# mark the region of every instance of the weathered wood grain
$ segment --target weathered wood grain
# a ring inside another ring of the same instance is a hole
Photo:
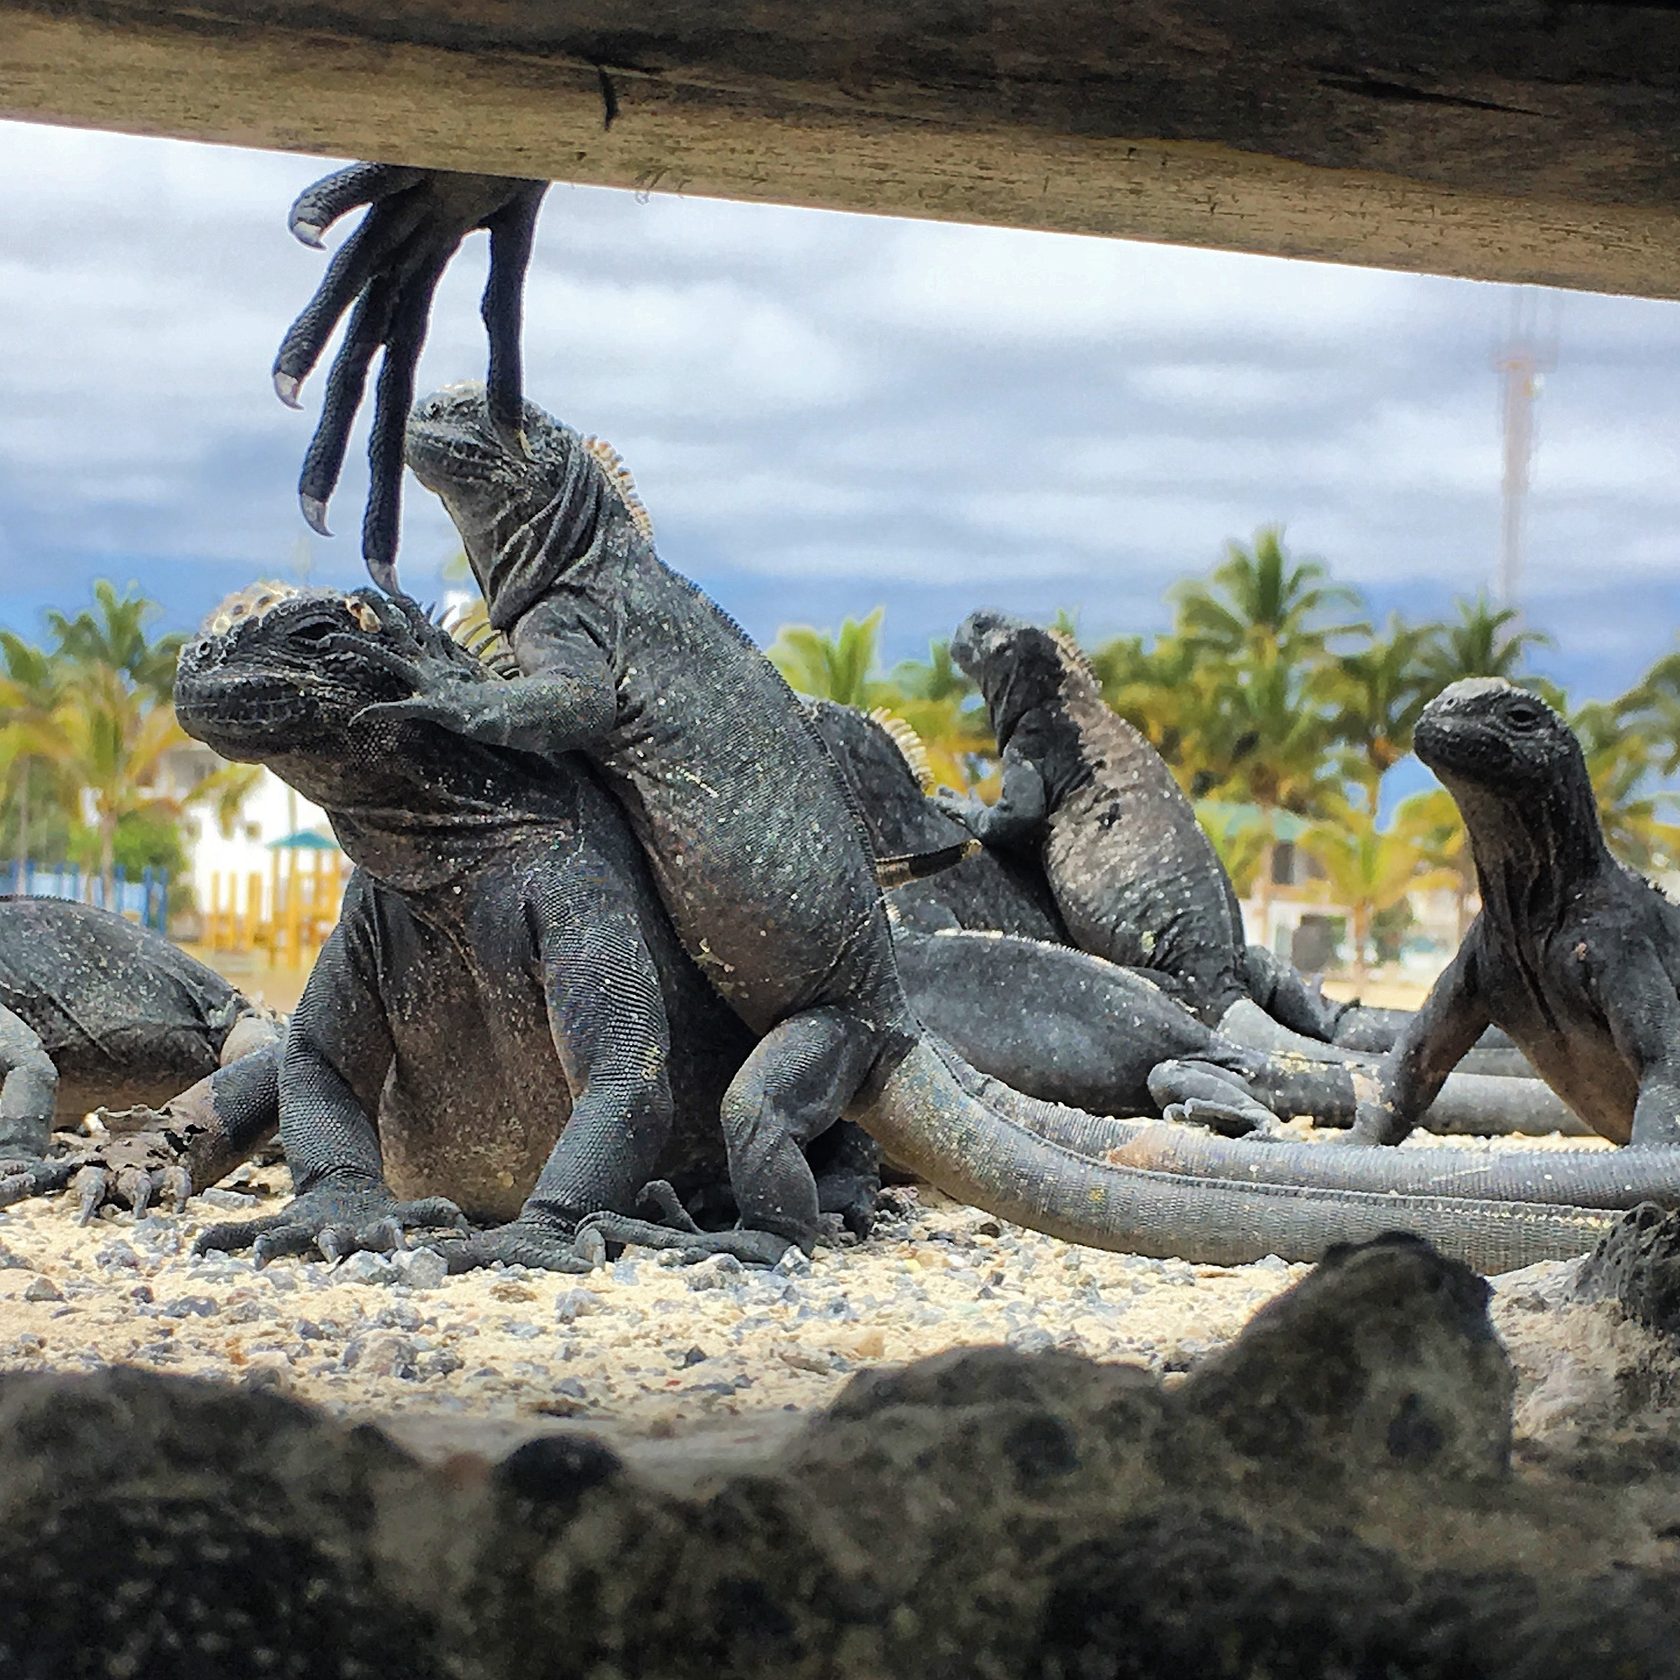
[[[1672,296],[1680,294],[1680,13],[1665,7],[1549,0],[1486,0],[1430,7],[1398,0],[1015,0],[850,0],[644,0],[565,5],[534,0],[135,0],[0,0],[0,115],[272,147],[740,198],[1057,229]]]

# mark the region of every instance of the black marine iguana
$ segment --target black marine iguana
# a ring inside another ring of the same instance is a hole
[[[1096,1154],[1146,1130],[1035,1100],[988,1079],[938,1043],[918,1022],[900,983],[868,838],[828,750],[804,709],[757,649],[704,595],[657,559],[645,515],[617,458],[526,404],[523,452],[502,443],[478,389],[455,387],[421,403],[409,420],[408,462],[451,512],[497,628],[506,631],[525,676],[499,684],[453,682],[393,647],[378,656],[411,697],[369,708],[369,721],[438,723],[472,740],[553,754],[580,751],[599,767],[626,811],[683,944],[759,1040],[722,1100],[721,1116],[741,1225],[728,1233],[683,1232],[607,1215],[583,1223],[609,1239],[769,1259],[814,1240],[818,1200],[801,1147],[848,1112],[894,1157],[957,1197],[1033,1227],[1092,1245],[1221,1260],[1320,1253],[1327,1243],[1403,1224],[1493,1267],[1579,1250],[1604,1228],[1606,1217],[1580,1208],[1225,1183],[1210,1198],[1192,1179],[1116,1166]]]
[[[1206,1025],[1143,975],[1061,942],[1041,874],[1002,852],[985,849],[948,871],[888,892],[899,971],[919,1019],[975,1066],[1028,1094],[1109,1115],[1133,1116],[1164,1107],[1168,1116],[1246,1130],[1277,1115],[1311,1115],[1320,1125],[1352,1125],[1361,1088],[1368,1090],[1376,1061],[1317,1044],[1310,1059],[1290,1047],[1264,1053]],[[808,707],[856,797],[877,852],[912,854],[946,848],[961,825],[924,792],[924,756],[915,733],[901,719],[818,700]],[[1427,1117],[1434,1131],[1545,1131],[1575,1127],[1573,1116],[1538,1080],[1455,1075],[1444,1085]]]
[[[1086,951],[1151,974],[1205,1021],[1215,1025],[1234,1001],[1256,994],[1285,1025],[1322,1040],[1331,1038],[1337,1013],[1267,953],[1246,946],[1236,891],[1186,796],[1151,743],[1104,702],[1096,675],[1067,638],[999,612],[981,610],[966,618],[951,641],[951,658],[981,689],[1001,752],[1002,790],[996,803],[948,800],[945,806],[989,846],[1042,855],[1044,871],[1072,941]]]
[[[178,1205],[194,1186],[219,1176],[260,1143],[275,1121],[275,1048],[284,1024],[162,936],[105,910],[61,899],[0,896],[0,1173],[0,1203],[59,1188],[78,1174],[77,1189],[86,1217],[109,1195],[141,1212],[160,1190]],[[93,1110],[123,1110],[107,1119],[136,1128],[131,1134],[47,1160],[53,1120],[71,1124]]]
[[[1353,1136],[1365,1142],[1396,1143],[1412,1128],[1434,1091],[1490,1022],[1505,1031],[1564,1102],[1604,1138],[1637,1146],[1680,1144],[1680,909],[1646,880],[1616,860],[1606,845],[1580,745],[1562,718],[1538,697],[1499,679],[1469,679],[1452,684],[1427,705],[1415,727],[1414,751],[1452,793],[1468,831],[1482,906],[1459,951],[1381,1067],[1381,1090],[1362,1106]]]
[[[981,687],[1002,754],[1003,789],[997,802],[945,801],[946,807],[988,845],[1038,854],[1073,943],[1113,962],[1150,973],[1204,1019],[1257,1048],[1288,1048],[1243,1000],[1307,1039],[1367,1049],[1387,1049],[1406,1018],[1401,1013],[1330,1003],[1309,990],[1298,973],[1263,947],[1246,944],[1241,911],[1231,880],[1176,779],[1146,737],[1105,703],[1096,673],[1070,639],[996,611],[979,611],[966,618],[951,642],[952,659]],[[1477,1050],[1478,1072],[1521,1072],[1504,1044]]]
[[[579,1218],[596,1210],[632,1211],[649,1180],[669,1180],[677,1198],[711,1190],[727,1178],[716,1106],[753,1040],[681,953],[618,810],[579,760],[552,764],[501,748],[465,744],[424,723],[359,718],[365,706],[401,692],[378,655],[383,649],[462,686],[496,682],[480,662],[408,602],[265,584],[229,599],[181,655],[174,700],[184,728],[231,758],[261,761],[324,808],[356,866],[340,920],[316,964],[290,1025],[280,1081],[281,1129],[298,1199],[272,1217],[214,1227],[200,1246],[256,1246],[265,1258],[325,1242],[334,1253],[391,1240],[391,1226],[453,1220],[456,1202],[477,1218],[509,1222],[446,1250],[454,1269],[497,1260],[578,1270],[571,1240]],[[827,1204],[861,1222],[875,1185],[855,1150],[826,1185]]]

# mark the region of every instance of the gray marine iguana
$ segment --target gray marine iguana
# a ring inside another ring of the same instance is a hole
[[[160,1191],[177,1205],[198,1185],[220,1176],[256,1147],[273,1128],[276,1048],[284,1023],[159,934],[97,907],[59,899],[0,896],[0,1204],[60,1188],[74,1178],[85,1219],[108,1197],[141,1213]],[[53,1122],[72,1124],[96,1109],[123,1135],[47,1158]]]
[[[1604,1138],[1637,1146],[1680,1144],[1680,908],[1608,851],[1581,747],[1564,720],[1538,697],[1499,679],[1466,679],[1448,687],[1425,707],[1415,730],[1414,750],[1450,791],[1466,824],[1482,905],[1458,952],[1381,1066],[1380,1087],[1362,1107],[1352,1137],[1363,1142],[1395,1143],[1410,1131],[1436,1088],[1490,1023],[1504,1030],[1566,1104]]]
[[[298,1196],[278,1214],[206,1230],[201,1248],[256,1247],[263,1258],[323,1245],[333,1254],[394,1241],[394,1227],[454,1221],[456,1205],[497,1227],[445,1249],[453,1270],[500,1260],[579,1271],[571,1240],[580,1217],[600,1209],[630,1212],[654,1180],[669,1218],[727,1181],[717,1103],[753,1040],[680,951],[621,815],[579,759],[550,763],[505,748],[464,743],[425,723],[363,716],[366,706],[401,692],[379,655],[383,649],[462,686],[497,683],[485,666],[409,602],[268,584],[229,598],[181,654],[174,701],[184,728],[228,757],[262,762],[324,808],[355,867],[340,920],[318,959],[290,1025],[280,1077],[281,1131]],[[876,1187],[868,1152],[849,1131],[835,1137],[823,1204],[862,1226]]]
[[[1020,1095],[969,1066],[923,1028],[903,991],[869,841],[830,753],[801,705],[741,629],[654,553],[650,525],[617,458],[526,404],[523,451],[503,443],[478,388],[454,387],[422,402],[409,419],[408,463],[445,502],[488,603],[491,622],[507,634],[524,676],[498,684],[453,682],[393,647],[378,656],[409,697],[368,708],[369,722],[437,723],[469,740],[551,755],[579,752],[597,766],[625,810],[682,943],[758,1040],[719,1108],[741,1222],[732,1232],[684,1232],[605,1214],[581,1227],[608,1239],[766,1260],[814,1240],[818,1200],[801,1146],[849,1113],[894,1157],[956,1197],[1049,1233],[1098,1246],[1232,1262],[1271,1253],[1307,1257],[1336,1241],[1406,1225],[1491,1269],[1582,1249],[1604,1229],[1608,1216],[1579,1207],[1225,1183],[1210,1197],[1194,1179],[1120,1166],[1096,1157],[1137,1128]]]
[[[1188,799],[1148,739],[1105,703],[1095,673],[1068,638],[996,611],[979,611],[966,618],[951,641],[951,658],[981,689],[1001,752],[1002,791],[995,803],[949,799],[944,806],[988,846],[1042,857],[1043,870],[1073,943],[1118,965],[1145,970],[1209,1024],[1216,1024],[1234,1002],[1257,994],[1283,1024],[1322,1041],[1332,1038],[1339,1007],[1326,1004],[1269,953],[1246,946],[1236,892]]]
[[[1073,944],[1111,961],[1150,973],[1205,1020],[1261,1049],[1291,1047],[1246,1002],[1303,1038],[1364,1050],[1387,1049],[1407,1018],[1399,1012],[1335,1004],[1310,991],[1298,973],[1263,947],[1246,944],[1240,906],[1229,876],[1178,783],[1152,744],[1104,701],[1098,676],[1070,638],[994,610],[971,613],[952,638],[951,657],[981,688],[1001,751],[1003,787],[998,801],[946,800],[944,805],[987,845],[1038,855]],[[1477,1072],[1521,1073],[1507,1042],[1496,1038],[1476,1051]]]
[[[1352,1125],[1361,1089],[1368,1089],[1376,1060],[1313,1044],[1310,1058],[1287,1045],[1265,1053],[1205,1024],[1141,973],[1061,943],[1041,874],[1002,852],[986,849],[946,871],[888,892],[899,972],[920,1020],[975,1066],[1028,1094],[1109,1115],[1133,1116],[1164,1108],[1168,1117],[1245,1130],[1279,1116],[1311,1115],[1320,1125]],[[944,849],[963,827],[926,794],[925,756],[913,729],[899,719],[821,700],[807,707],[855,794],[877,853],[910,854]],[[1434,1131],[1546,1131],[1576,1127],[1570,1112],[1537,1080],[1453,1075],[1427,1114]]]

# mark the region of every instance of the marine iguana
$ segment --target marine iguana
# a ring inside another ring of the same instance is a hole
[[[997,611],[979,611],[963,620],[951,642],[951,658],[981,689],[1001,751],[1002,792],[996,803],[949,799],[944,806],[988,846],[1041,856],[1046,876],[1073,943],[1112,962],[1148,972],[1210,1025],[1216,1024],[1234,1001],[1252,994],[1251,966],[1271,1008],[1290,1028],[1329,1040],[1337,1014],[1265,953],[1250,958],[1235,890],[1188,799],[1148,739],[1105,704],[1095,672],[1068,638]]]
[[[1403,1018],[1396,1013],[1330,1003],[1308,988],[1298,973],[1263,947],[1246,944],[1240,907],[1229,876],[1177,781],[1147,738],[1106,704],[1096,673],[1071,639],[998,611],[971,613],[952,638],[951,657],[981,688],[1001,751],[1003,788],[996,803],[947,799],[944,806],[988,845],[1038,855],[1074,945],[1115,962],[1151,973],[1199,1015],[1260,1049],[1289,1047],[1239,1005],[1248,998],[1285,1028],[1312,1040],[1387,1049]],[[1522,1072],[1496,1044],[1473,1065],[1481,1072]]]
[[[476,1218],[508,1222],[446,1250],[455,1270],[499,1260],[578,1270],[571,1237],[581,1216],[603,1208],[631,1212],[649,1180],[669,1181],[668,1208],[727,1179],[716,1106],[753,1040],[680,951],[622,818],[581,760],[546,762],[498,747],[465,744],[424,723],[360,718],[365,706],[399,692],[377,652],[386,648],[462,687],[496,681],[481,663],[409,602],[268,584],[232,596],[181,654],[174,701],[184,728],[228,757],[262,762],[325,809],[355,867],[340,920],[316,964],[290,1025],[280,1079],[281,1130],[298,1198],[269,1218],[216,1226],[200,1237],[202,1247],[256,1247],[264,1258],[324,1243],[335,1253],[391,1241],[391,1226],[453,1221],[455,1202]],[[875,1185],[854,1147],[827,1184],[828,1204],[862,1223]]]
[[[0,1204],[59,1188],[75,1177],[85,1219],[108,1197],[141,1213],[160,1190],[178,1205],[193,1188],[223,1174],[259,1144],[274,1124],[275,1056],[283,1023],[164,937],[103,909],[61,899],[0,896]],[[130,1134],[47,1159],[53,1121],[72,1124],[94,1109]]]
[[[408,460],[423,484],[441,494],[499,629],[507,633],[524,676],[499,684],[453,682],[393,647],[378,656],[409,697],[368,708],[370,723],[437,723],[469,740],[554,755],[579,751],[597,765],[626,811],[682,943],[759,1040],[725,1095],[720,1111],[741,1224],[730,1233],[683,1232],[604,1214],[581,1228],[608,1239],[768,1260],[813,1241],[818,1199],[800,1147],[848,1112],[893,1156],[954,1196],[1035,1228],[1092,1245],[1220,1260],[1320,1253],[1330,1242],[1406,1225],[1489,1267],[1579,1250],[1604,1228],[1607,1216],[1580,1208],[1224,1184],[1210,1198],[1194,1180],[1113,1165],[1095,1154],[1131,1128],[1014,1093],[966,1064],[921,1027],[902,989],[868,839],[832,758],[806,712],[744,632],[656,556],[646,516],[618,459],[526,403],[523,453],[502,443],[478,388],[454,387],[422,402],[409,419]]]
[[[976,1067],[1031,1095],[1110,1115],[1133,1116],[1165,1107],[1169,1116],[1246,1130],[1279,1115],[1309,1114],[1321,1125],[1352,1125],[1361,1078],[1368,1084],[1376,1061],[1315,1044],[1281,1033],[1279,1049],[1264,1053],[1204,1024],[1141,973],[1063,944],[1041,905],[1048,892],[1036,867],[987,848],[948,871],[888,893],[899,970],[918,1017]],[[807,706],[854,792],[877,852],[908,853],[945,847],[961,826],[926,795],[921,742],[902,719],[818,700]],[[1538,1081],[1454,1076],[1446,1083],[1427,1117],[1432,1130],[1545,1132],[1577,1126],[1571,1113]]]
[[[1565,721],[1536,695],[1496,678],[1455,682],[1427,705],[1416,726],[1413,749],[1451,792],[1467,827],[1482,906],[1462,945],[1381,1067],[1380,1088],[1362,1108],[1352,1136],[1359,1141],[1394,1144],[1410,1131],[1435,1090],[1489,1023],[1503,1029],[1567,1105],[1603,1137],[1635,1147],[1680,1143],[1680,910],[1648,881],[1613,858],[1605,842],[1582,750]]]

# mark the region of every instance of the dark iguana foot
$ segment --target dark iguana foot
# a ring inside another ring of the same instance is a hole
[[[143,1217],[154,1202],[180,1213],[195,1190],[182,1140],[164,1124],[168,1118],[153,1110],[136,1107],[111,1116],[127,1122],[150,1121],[148,1129],[122,1132],[98,1142],[80,1142],[64,1154],[47,1160],[15,1159],[0,1161],[0,1206],[71,1187],[78,1200],[78,1223],[88,1225],[105,1205],[132,1210],[136,1218]]]
[[[703,1231],[694,1221],[667,1182],[657,1180],[645,1187],[639,1200],[653,1203],[664,1216],[665,1224],[610,1212],[595,1213],[579,1222],[574,1241],[577,1255],[596,1262],[607,1257],[608,1245],[639,1246],[676,1251],[696,1262],[717,1254],[728,1254],[749,1265],[774,1266],[790,1249],[802,1246],[792,1238],[739,1226],[720,1231]]]
[[[383,349],[369,449],[370,491],[363,526],[363,555],[376,584],[395,593],[404,429],[413,398],[415,370],[425,338],[433,293],[445,267],[466,235],[482,227],[490,234],[490,267],[481,307],[489,343],[487,390],[491,419],[509,444],[522,438],[522,294],[540,204],[548,182],[361,163],[317,181],[299,197],[289,215],[290,230],[304,243],[319,247],[324,230],[352,208],[369,205],[366,216],[333,257],[315,295],[285,335],[274,364],[274,385],[282,400],[296,408],[301,384],[315,366],[339,320],[351,310],[349,325],[329,373],[320,421],[306,455],[299,486],[300,504],[311,527],[326,536],[325,507],[338,479],[373,355]]]
[[[441,1239],[424,1244],[444,1258],[451,1275],[488,1267],[498,1262],[563,1273],[580,1274],[594,1270],[596,1262],[576,1251],[574,1230],[560,1221],[523,1216],[518,1220],[461,1238]]]
[[[1160,1106],[1165,1120],[1197,1124],[1228,1136],[1239,1136],[1276,1125],[1276,1116],[1253,1096],[1229,1072],[1208,1062],[1172,1060],[1160,1064],[1149,1074],[1148,1087],[1152,1100]]]
[[[389,1252],[406,1247],[404,1232],[414,1228],[465,1228],[466,1220],[454,1203],[437,1196],[403,1203],[382,1185],[350,1187],[321,1186],[306,1193],[275,1214],[252,1220],[224,1222],[204,1228],[193,1244],[193,1253],[251,1251],[259,1267],[276,1258],[316,1251],[332,1262],[358,1251]]]
[[[789,1251],[802,1246],[790,1238],[773,1233],[738,1227],[723,1231],[687,1231],[629,1216],[604,1213],[593,1215],[580,1224],[576,1240],[577,1252],[588,1255],[592,1237],[601,1243],[678,1251],[696,1262],[717,1254],[728,1254],[748,1265],[775,1266]]]

